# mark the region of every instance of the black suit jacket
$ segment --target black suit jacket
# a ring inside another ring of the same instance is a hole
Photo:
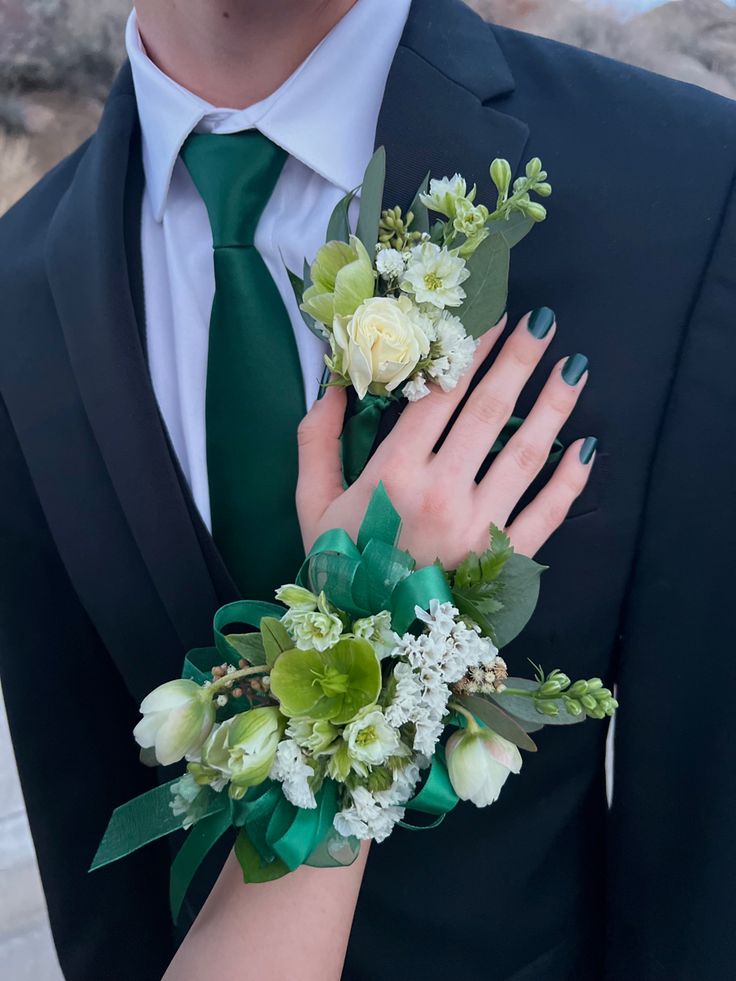
[[[555,186],[548,220],[514,251],[510,315],[544,303],[556,308],[560,327],[546,363],[579,349],[591,358],[591,381],[564,438],[597,434],[601,448],[590,485],[541,558],[551,566],[532,625],[506,653],[514,671],[523,671],[527,657],[578,676],[600,675],[619,686],[615,791],[610,813],[603,788],[604,726],[595,724],[540,733],[540,749],[489,810],[462,806],[430,835],[399,830],[371,854],[344,972],[349,981],[445,978],[455,972],[469,981],[599,979],[719,981],[731,975],[735,948],[731,919],[736,859],[732,836],[736,796],[731,755],[735,679],[732,613],[735,485],[736,229],[732,184],[736,159],[736,109],[730,101],[565,46],[485,24],[456,0],[415,0],[387,85],[375,140],[389,151],[386,202],[406,204],[428,167],[436,177],[461,171],[490,199],[488,161],[541,156]],[[85,872],[113,806],[148,788],[157,775],[140,766],[130,733],[143,694],[178,672],[184,651],[210,642],[212,613],[235,592],[180,474],[156,405],[145,359],[139,233],[141,170],[138,125],[130,72],[122,69],[95,136],[42,180],[0,223],[0,658],[9,718],[60,960],[69,981],[158,979],[175,948],[165,899],[169,850],[164,842],[90,876]],[[218,870],[213,860],[199,884],[200,896]],[[518,408],[526,412],[545,370]]]

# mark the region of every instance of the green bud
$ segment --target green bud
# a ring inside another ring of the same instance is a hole
[[[539,175],[542,170],[542,163],[540,158],[534,157],[526,164],[526,174],[528,178],[533,179],[539,176]]]
[[[603,683],[601,679],[596,677],[597,678],[588,679],[587,684],[587,688],[588,692],[593,692],[602,689]]]
[[[541,696],[553,696],[559,694],[563,687],[563,686],[557,678],[550,678],[541,685],[538,691]]]
[[[535,185],[534,190],[540,197],[548,197],[552,194],[552,189],[551,184],[546,182],[542,182]]]
[[[578,698],[588,692],[588,683],[584,680],[580,680],[575,682],[569,690],[568,695],[574,698]]]
[[[540,700],[535,702],[537,711],[544,715],[552,717],[559,715],[559,708],[555,703],[551,701]]]
[[[549,679],[554,679],[558,682],[562,689],[567,688],[570,684],[570,679],[563,671],[555,670],[549,675]]]
[[[510,165],[508,161],[502,158],[495,158],[490,167],[490,175],[493,182],[501,195],[505,197],[508,191],[511,180],[512,174]]]
[[[535,222],[540,222],[546,219],[547,215],[546,207],[537,202],[531,202],[525,206],[524,213]]]
[[[601,720],[606,717],[606,713],[599,705],[596,709],[592,710],[587,713],[589,717],[597,720]]]
[[[583,711],[581,703],[577,699],[565,697],[564,702],[565,706],[568,712],[574,716],[579,716]]]
[[[310,591],[304,588],[294,584],[287,584],[280,587],[276,591],[276,599],[291,608],[308,611],[313,611],[317,605],[317,597]]]
[[[598,703],[593,695],[585,694],[580,697],[580,701],[583,707],[589,712],[594,711],[598,707]]]

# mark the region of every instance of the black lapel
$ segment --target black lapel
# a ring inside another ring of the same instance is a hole
[[[450,176],[458,171],[479,187],[479,200],[495,201],[488,170],[494,156],[506,157],[516,170],[529,135],[528,125],[492,104],[514,90],[513,77],[490,26],[460,0],[414,0],[390,71],[378,122],[375,145],[387,147],[387,172],[384,205],[407,207],[427,170],[435,177]]]
[[[493,204],[496,193],[489,176],[489,165],[494,157],[505,157],[517,171],[530,133],[527,124],[499,108],[503,97],[514,91],[514,79],[490,26],[460,0],[413,0],[408,19],[389,74],[377,126],[375,145],[387,148],[387,169],[383,206],[408,208],[419,185],[428,171],[437,178],[461,172],[470,185],[478,184],[479,200]],[[393,403],[383,414],[376,445],[387,435],[401,412],[402,403]]]
[[[129,66],[122,70],[108,101],[99,128],[80,161],[77,171],[50,224],[46,253],[47,273],[72,368],[90,427],[151,584],[184,654],[188,646],[209,642],[212,614],[219,604],[190,509],[165,433],[149,376],[132,300],[125,245],[125,202],[131,143],[136,148],[137,114]],[[110,555],[111,580],[93,594],[88,583],[81,598],[110,648],[118,649],[104,605],[115,581],[140,573],[138,569],[117,567],[115,554]],[[120,618],[136,616],[136,611],[120,609]],[[140,650],[130,650],[130,660],[140,657]],[[90,533],[94,535],[94,519],[91,515]],[[140,167],[140,160],[133,159],[131,166]]]

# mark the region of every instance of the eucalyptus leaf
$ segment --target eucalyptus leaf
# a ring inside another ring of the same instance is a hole
[[[500,319],[506,308],[510,255],[510,247],[502,234],[492,234],[483,240],[467,261],[467,266],[470,276],[464,283],[466,297],[463,303],[456,311],[468,334],[476,338],[482,335]]]
[[[487,697],[475,694],[465,694],[454,699],[467,709],[481,722],[494,732],[511,742],[519,748],[532,752],[536,752],[537,746],[520,724],[495,703]]]
[[[410,230],[428,234],[430,230],[430,223],[429,212],[427,208],[420,199],[420,195],[426,194],[428,190],[430,177],[430,172],[427,172],[416,193],[409,208],[414,217]]]
[[[504,608],[492,618],[496,638],[495,642],[499,648],[505,647],[520,633],[532,616],[538,600],[541,574],[546,568],[533,560],[518,553],[513,553],[502,569],[497,581],[501,587],[500,597]]]
[[[272,667],[278,658],[284,651],[293,649],[295,645],[283,624],[277,618],[265,617],[260,620],[260,626],[266,661],[268,665]]]
[[[545,701],[552,702],[558,707],[558,715],[554,716],[545,715],[537,711],[534,699],[525,696],[511,694],[507,691],[495,693],[487,696],[519,722],[527,722],[542,726],[551,725],[555,726],[576,724],[583,721],[586,717],[585,713],[575,716],[568,712],[562,699],[545,699]],[[509,677],[505,683],[507,689],[520,689],[530,691],[538,687],[537,682],[526,679]]]
[[[275,858],[269,863],[263,862],[257,850],[243,828],[241,830],[234,844],[234,851],[241,868],[245,883],[260,883],[274,880],[282,877],[290,871],[287,865],[281,859]]]
[[[532,219],[527,217],[520,212],[512,212],[510,216],[506,219],[502,219],[488,223],[488,227],[492,234],[500,234],[506,241],[510,249],[520,242],[529,232],[535,223]]]
[[[263,639],[261,634],[257,632],[242,634],[227,634],[225,639],[237,652],[241,657],[253,665],[260,665],[264,663],[265,659],[265,652]]]
[[[326,241],[338,240],[348,243],[351,232],[349,221],[349,207],[357,191],[355,190],[349,192],[340,199],[334,209],[329,220],[326,235]]]
[[[378,234],[380,218],[383,205],[383,196],[386,166],[386,156],[384,147],[379,147],[375,152],[366,169],[360,192],[360,207],[356,233],[371,257],[375,256],[375,247],[378,240]]]

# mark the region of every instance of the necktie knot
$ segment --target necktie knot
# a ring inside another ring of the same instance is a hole
[[[231,134],[190,134],[182,148],[181,156],[207,209],[215,248],[253,246],[256,227],[276,184],[286,158],[286,152],[255,129]]]

